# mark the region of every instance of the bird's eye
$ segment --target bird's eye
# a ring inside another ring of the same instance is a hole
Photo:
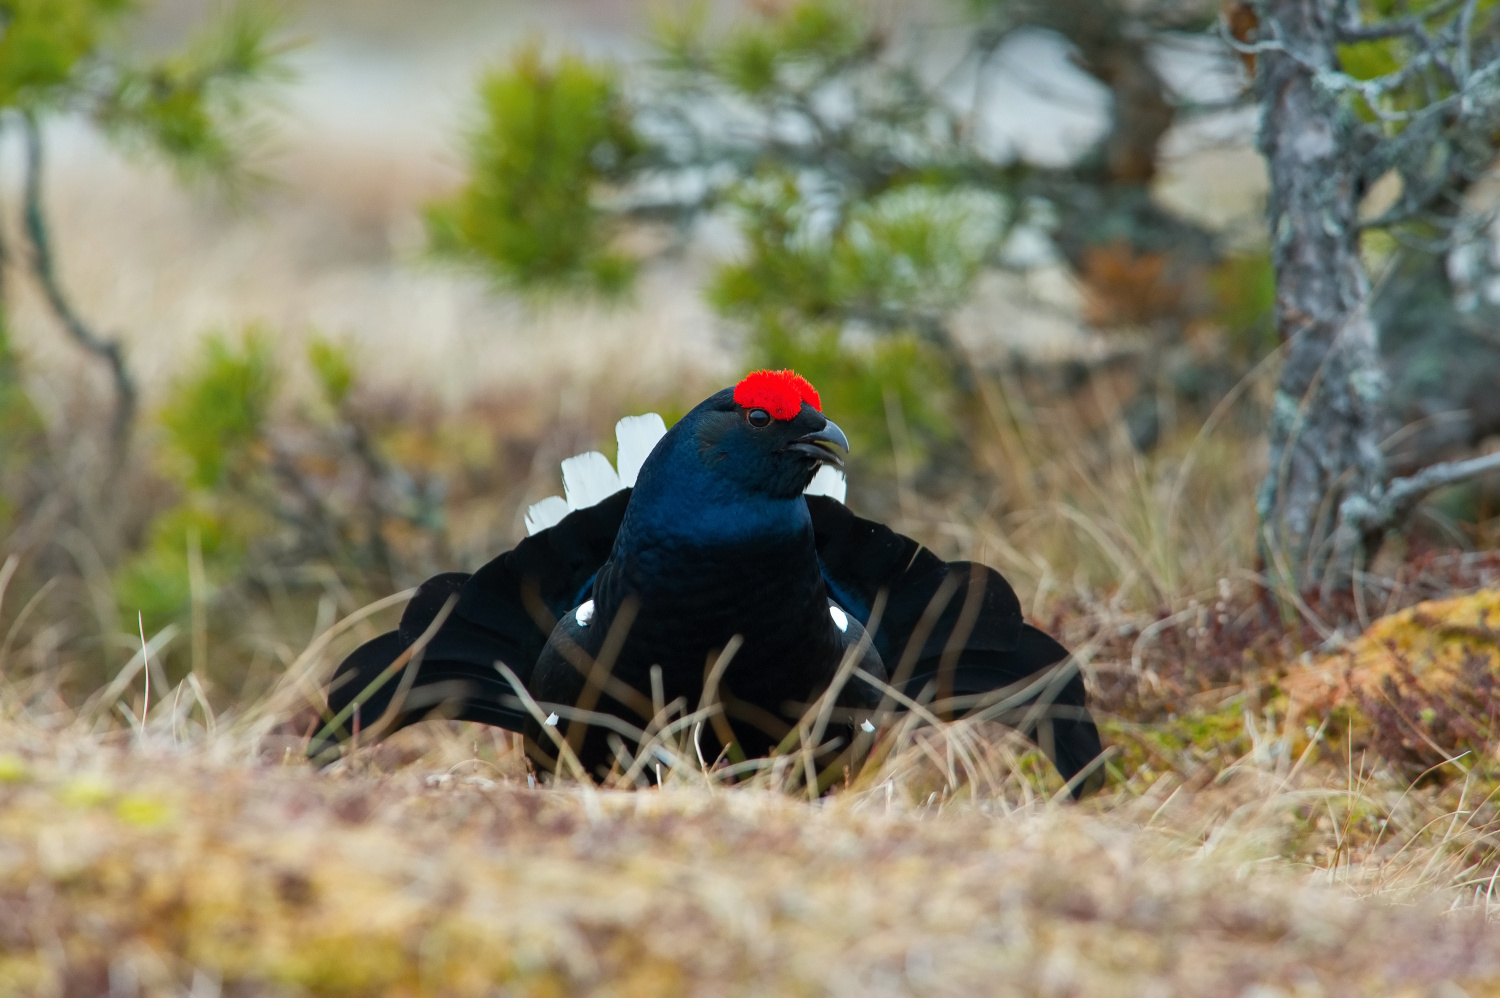
[[[747,414],[747,420],[753,427],[762,428],[768,425],[772,421],[772,417],[766,410],[759,408],[755,408],[750,410]]]

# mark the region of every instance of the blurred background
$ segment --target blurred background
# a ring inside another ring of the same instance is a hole
[[[92,692],[147,640],[164,683],[194,674],[220,703],[257,695],[332,620],[440,570],[473,569],[523,536],[526,505],[559,490],[558,460],[596,446],[611,455],[614,420],[653,408],[670,419],[754,366],[793,366],[811,378],[855,443],[850,503],[948,554],[984,558],[1011,577],[1032,615],[1083,640],[1111,628],[1126,636],[1186,608],[1226,601],[1258,579],[1253,494],[1262,475],[1277,342],[1264,219],[1266,187],[1246,58],[1225,42],[1219,3],[1093,0],[847,4],[810,0],[704,3],[314,0],[284,5],[69,0],[20,5],[0,46],[0,234],[4,240],[3,483],[5,669],[66,679],[51,696]],[[1395,467],[1482,448],[1500,425],[1488,234],[1478,227],[1464,247],[1424,250],[1366,234],[1395,408],[1407,426],[1390,450]],[[1371,571],[1395,579],[1421,554],[1487,547],[1493,511],[1482,482],[1439,493]],[[1396,194],[1375,188],[1366,197],[1374,214]]]

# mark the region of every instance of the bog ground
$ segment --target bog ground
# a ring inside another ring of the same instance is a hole
[[[1067,803],[1036,751],[974,721],[885,732],[885,761],[818,802],[785,792],[770,778],[732,787],[690,763],[662,771],[660,788],[626,793],[570,784],[537,787],[511,735],[479,726],[435,724],[407,731],[319,773],[303,763],[299,687],[318,671],[315,652],[259,704],[212,717],[185,687],[160,692],[146,723],[109,724],[98,700],[75,713],[40,681],[6,687],[0,749],[0,895],[5,900],[0,983],[12,994],[500,995],[1479,995],[1500,993],[1500,933],[1490,919],[1496,817],[1488,731],[1471,730],[1466,754],[1432,706],[1464,712],[1477,660],[1495,666],[1488,593],[1385,617],[1347,651],[1184,698],[1170,713],[1149,707],[1150,693],[1114,699],[1114,708],[1152,718],[1136,724],[1104,707],[1115,755],[1110,786],[1082,804]],[[1450,758],[1420,778],[1378,709],[1407,707],[1424,739]],[[1324,690],[1331,675],[1340,691],[1310,716],[1277,687]],[[1160,688],[1183,690],[1173,653],[1145,657]],[[1130,666],[1102,647],[1090,667]]]

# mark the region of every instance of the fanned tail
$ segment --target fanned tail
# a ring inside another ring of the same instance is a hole
[[[550,630],[546,617],[558,618],[587,596],[595,573],[607,558],[630,494],[627,488],[593,506],[569,514],[552,527],[539,531],[473,573],[445,573],[423,582],[406,608],[398,627],[360,646],[342,662],[329,685],[325,722],[307,750],[311,759],[325,759],[358,731],[380,736],[432,716],[471,720],[522,732],[527,716],[515,692],[495,665],[504,662],[526,684]]]

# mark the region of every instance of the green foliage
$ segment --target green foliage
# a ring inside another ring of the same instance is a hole
[[[0,308],[0,531],[9,528],[22,496],[28,491],[27,482],[43,444],[43,423],[23,384],[20,360],[10,340],[4,311]]]
[[[585,286],[611,294],[625,288],[634,269],[629,258],[608,248],[610,232],[595,202],[600,186],[617,176],[642,148],[613,69],[567,55],[548,64],[535,44],[518,50],[508,66],[488,73],[481,82],[482,119],[468,138],[469,180],[453,199],[432,206],[428,212],[429,233],[434,250],[484,263],[497,277],[520,286]]]
[[[1359,80],[1371,80],[1397,70],[1403,62],[1398,39],[1382,39],[1375,41],[1339,46],[1339,59],[1345,72]]]
[[[709,52],[708,57],[722,79],[741,92],[752,97],[764,96],[791,73],[813,78],[856,54],[866,38],[856,12],[837,0],[801,0],[756,21],[742,22]],[[679,32],[677,38],[689,37]]]
[[[1415,112],[1455,93],[1455,81],[1451,70],[1445,66],[1445,57],[1433,52],[1416,33],[1398,32],[1388,37],[1337,46],[1340,68],[1349,76],[1368,85],[1351,100],[1353,113],[1366,124],[1377,124],[1382,131],[1398,133],[1407,126],[1407,113]],[[1420,25],[1434,38],[1463,33],[1473,40],[1466,44],[1480,50],[1492,47],[1500,24],[1495,15],[1496,0],[1461,5],[1434,0],[1403,4],[1392,0],[1364,0],[1358,5],[1369,23],[1405,19]]]
[[[124,17],[137,7],[131,0],[0,0],[0,122],[23,120],[28,134],[25,219],[30,252],[19,254],[48,286],[48,299],[60,319],[86,345],[94,338],[68,302],[55,270],[54,255],[43,199],[44,131],[37,125],[48,114],[71,113],[90,120],[112,137],[165,155],[185,172],[208,174],[224,180],[238,180],[250,107],[245,98],[246,86],[279,75],[281,50],[270,43],[275,20],[252,0],[230,7],[212,30],[186,49],[152,63],[136,64],[113,42]],[[22,491],[16,479],[27,477],[23,452],[40,438],[40,422],[20,386],[18,366],[2,324],[6,302],[0,301],[0,504],[0,521]],[[201,475],[215,480],[222,470],[214,436],[228,427],[212,421],[198,422],[199,415],[220,416],[207,397],[180,401],[168,424]],[[117,458],[123,459],[134,411],[134,380],[122,365],[115,372]],[[96,355],[119,349],[118,343],[90,344]]]
[[[661,5],[653,9],[650,24],[650,38],[657,68],[668,74],[685,74],[699,70],[702,57],[700,42],[708,20],[709,8],[705,0],[692,0],[675,8]]]
[[[1117,763],[1125,773],[1149,777],[1177,768],[1190,775],[1199,767],[1206,766],[1218,773],[1243,757],[1254,748],[1247,724],[1247,700],[1243,694],[1230,697],[1211,709],[1196,708],[1142,725],[1115,718],[1100,722],[1101,733],[1111,745],[1118,747]],[[1267,725],[1275,724],[1268,711]]]
[[[771,309],[788,308],[805,316],[824,317],[835,305],[829,295],[832,278],[832,264],[826,240],[819,241],[810,231],[808,212],[792,177],[781,174],[744,189],[738,199],[741,235],[747,243],[739,261],[718,268],[708,290],[709,300],[724,313],[751,316]]]
[[[115,577],[115,593],[128,631],[134,629],[136,612],[141,614],[148,633],[186,618],[191,609],[193,593],[190,563],[195,545],[204,565],[205,583],[211,588],[240,571],[255,524],[239,522],[208,494],[198,494],[156,519],[141,550],[125,563]]]
[[[748,244],[742,258],[719,268],[708,292],[717,308],[750,323],[757,362],[793,367],[812,379],[851,431],[879,449],[889,448],[892,406],[896,404],[919,440],[949,433],[941,399],[950,393],[940,328],[946,312],[961,303],[985,259],[993,253],[1003,232],[1005,212],[996,198],[970,191],[950,191],[911,184],[847,207],[844,221],[828,231],[790,177],[780,175],[747,186],[741,198],[741,230]]]
[[[847,433],[856,457],[867,461],[871,455],[890,454],[899,443],[920,449],[924,442],[943,440],[953,435],[948,403],[951,381],[943,354],[931,344],[910,333],[882,336],[853,344],[833,326],[799,327],[795,334],[766,316],[752,334],[752,345],[759,362],[773,368],[793,368],[806,377],[818,388],[824,407]],[[910,435],[905,442],[896,438],[902,423]]]
[[[0,0],[0,109],[18,108],[34,114],[71,108],[88,112],[114,139],[164,155],[186,173],[232,178],[253,131],[247,92],[256,84],[288,76],[281,58],[287,48],[272,43],[277,21],[268,8],[253,0],[232,5],[202,36],[184,49],[153,62],[136,64],[105,46],[125,15],[136,7],[130,0]]]
[[[202,559],[206,601],[216,589],[244,576],[253,548],[274,547],[288,522],[277,492],[279,477],[289,470],[277,454],[269,420],[285,378],[274,360],[272,335],[263,328],[251,327],[234,337],[221,334],[204,338],[197,361],[172,385],[159,415],[174,462],[166,466],[181,491],[178,503],[155,518],[139,551],[122,566],[115,579],[119,604],[133,631],[135,612],[142,612],[149,628],[184,622],[191,607],[193,551]],[[352,389],[355,371],[346,349],[316,336],[308,344],[307,362],[324,402],[336,410]]]
[[[738,222],[745,250],[714,273],[705,292],[718,311],[744,324],[750,364],[795,367],[812,377],[856,435],[888,447],[892,405],[920,440],[949,432],[941,415],[955,361],[945,328],[947,315],[966,298],[977,272],[995,256],[1010,219],[1005,200],[973,184],[973,171],[950,168],[952,129],[934,129],[934,103],[912,70],[882,62],[888,37],[846,0],[795,0],[712,32],[702,2],[656,25],[659,76],[650,101],[626,103],[616,73],[573,58],[545,63],[535,45],[520,50],[506,67],[482,80],[483,121],[469,136],[469,180],[456,197],[428,211],[433,248],[478,262],[503,281],[523,288],[568,285],[616,291],[630,276],[632,260],[608,250],[616,229],[639,218],[633,197],[651,205],[649,217],[684,221],[729,206]],[[707,116],[738,121],[747,111],[762,117],[768,134],[776,133],[787,114],[807,124],[807,145],[756,138],[756,127],[699,126]],[[858,104],[847,125],[831,125],[815,110],[826,90]],[[679,204],[652,183],[677,177],[692,194]]]
[[[153,520],[143,547],[119,569],[115,579],[118,602],[128,625],[138,611],[153,630],[185,619],[192,605],[192,551],[202,558],[205,585],[211,588],[241,572],[252,537],[268,534],[271,522],[261,503],[243,501],[253,481],[266,422],[279,382],[268,333],[252,327],[235,342],[221,334],[204,339],[197,363],[172,385],[160,415],[169,445],[181,462],[177,465],[184,494],[178,504]]]
[[[757,97],[769,90],[775,84],[780,53],[773,39],[766,32],[753,30],[739,33],[725,44],[720,53],[719,70],[725,79],[741,91]]]
[[[0,5],[0,98],[0,108],[57,102],[62,95],[58,93],[72,83],[80,66],[94,51],[102,36],[129,6],[126,0],[4,0]]]
[[[832,293],[839,300],[863,302],[884,313],[919,313],[951,309],[961,303],[983,264],[997,248],[1003,231],[1004,207],[998,198],[978,192],[907,186],[851,207],[849,226],[840,233],[833,246]]]
[[[262,330],[248,330],[238,348],[221,335],[206,339],[203,356],[194,370],[175,385],[161,417],[173,446],[187,459],[191,470],[186,478],[196,488],[212,488],[237,466],[242,466],[258,438],[275,393],[277,380],[270,339]]]
[[[355,379],[354,362],[347,347],[315,335],[309,342],[307,356],[325,402],[334,409],[338,409],[348,396]]]
[[[1275,277],[1269,254],[1263,252],[1231,255],[1216,268],[1210,280],[1214,295],[1216,317],[1228,330],[1235,352],[1243,359],[1258,360],[1276,347],[1277,339],[1274,321]]]
[[[658,17],[652,28],[658,68],[680,76],[708,74],[743,95],[755,98],[773,97],[783,84],[803,84],[835,70],[868,46],[872,37],[859,9],[842,0],[802,0],[775,8],[761,7],[757,18],[740,20],[719,38],[708,33],[708,7],[704,2],[690,3],[678,12]]]
[[[290,75],[283,58],[290,46],[273,42],[277,21],[270,9],[255,2],[243,2],[233,7],[183,50],[147,66],[120,66],[110,89],[101,95],[94,114],[109,133],[128,147],[149,148],[164,156],[188,177],[209,176],[224,180],[238,180],[244,150],[259,132],[249,93],[262,83],[286,81]]]
[[[850,4],[836,0],[803,0],[785,7],[772,21],[772,33],[781,51],[791,58],[815,58],[830,62],[854,56],[865,37],[858,13]]]
[[[260,598],[248,581],[290,566],[325,565],[366,581],[375,590],[402,585],[444,561],[445,472],[432,467],[440,461],[493,462],[494,446],[463,435],[434,439],[408,411],[376,413],[348,404],[359,372],[348,349],[322,337],[310,337],[304,357],[308,379],[275,363],[271,334],[252,326],[239,334],[206,337],[189,368],[172,384],[159,414],[169,460],[160,466],[177,499],[150,524],[144,544],[116,575],[123,611],[132,631],[136,611],[143,611],[155,626],[184,621],[192,589],[191,550],[201,553],[204,608],[220,619],[231,602],[254,605]],[[285,391],[288,382],[315,388],[312,399]],[[277,591],[300,583],[279,578]]]

